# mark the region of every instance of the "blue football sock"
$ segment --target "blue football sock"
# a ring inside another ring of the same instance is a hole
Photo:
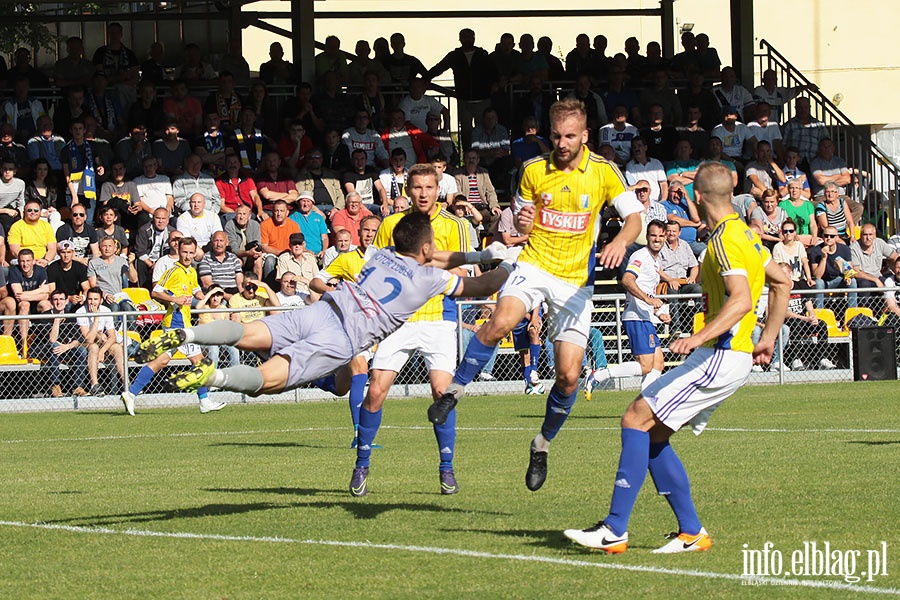
[[[486,346],[475,336],[473,336],[466,349],[464,356],[457,369],[456,373],[453,378],[453,382],[462,385],[467,385],[476,378],[479,373],[492,357],[494,350],[493,346]]]
[[[201,387],[197,389],[197,394],[198,398],[202,401],[207,399],[208,395],[208,387],[204,386],[201,386]]]
[[[360,422],[358,432],[358,439],[356,467],[368,467],[370,463],[371,449],[382,420],[382,410],[373,413],[364,408],[360,409]]]
[[[351,383],[349,395],[349,405],[352,419],[354,426],[358,427],[360,420],[360,415],[361,405],[364,399],[365,389],[368,378],[368,374],[359,374],[351,376]]]
[[[336,387],[336,376],[333,374],[317,379],[312,382],[318,388],[333,394],[337,396]]]
[[[156,374],[147,364],[141,368],[130,386],[128,391],[136,396],[146,387]]]
[[[692,500],[689,480],[682,463],[668,441],[661,443],[649,444],[649,471],[659,494],[665,496],[678,520],[680,533],[697,534],[702,528]]]
[[[610,512],[604,521],[616,535],[622,535],[627,531],[629,519],[638,494],[645,479],[648,468],[649,456],[649,433],[635,429],[623,428],[621,432],[622,448],[611,503]]]
[[[531,366],[532,370],[538,370],[539,366],[540,357],[541,351],[541,344],[530,344],[530,358]]]
[[[533,371],[533,367],[529,364],[522,367],[522,375],[525,382],[529,384],[530,380],[531,372]]]
[[[551,441],[559,431],[566,420],[577,397],[577,390],[570,395],[566,396],[562,395],[555,383],[548,396],[546,404],[545,418],[540,431],[546,440]]]
[[[456,420],[457,418],[456,409],[452,409],[448,415],[447,419],[443,425],[434,425],[433,428],[438,445],[440,454],[440,462],[439,471],[452,470],[455,447],[456,433]]]

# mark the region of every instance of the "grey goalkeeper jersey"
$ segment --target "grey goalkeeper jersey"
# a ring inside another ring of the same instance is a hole
[[[336,290],[326,293],[322,298],[337,309],[355,353],[364,351],[382,340],[395,331],[411,316],[431,298],[438,294],[453,295],[462,283],[459,277],[445,270],[423,266],[413,259],[396,253],[390,248],[377,251],[361,270],[355,282],[341,282]]]

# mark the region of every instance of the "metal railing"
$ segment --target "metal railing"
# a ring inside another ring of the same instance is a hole
[[[856,168],[869,174],[854,181],[853,187],[848,187],[848,193],[865,207],[867,219],[874,223],[880,232],[884,232],[888,235],[896,234],[900,228],[900,169],[886,153],[872,141],[870,131],[855,124],[798,69],[794,66],[764,38],[760,43],[761,53],[754,55],[760,73],[771,68],[777,75],[777,86],[792,89],[802,86],[806,88],[805,95],[809,97],[812,115],[824,123],[835,146],[835,155],[843,158],[851,168]],[[781,126],[794,116],[794,107],[791,101],[783,106]]]

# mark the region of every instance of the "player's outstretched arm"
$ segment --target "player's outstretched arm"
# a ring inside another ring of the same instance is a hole
[[[426,265],[427,266],[449,270],[468,264],[486,264],[495,263],[506,258],[506,246],[500,242],[494,242],[482,251],[469,252],[435,251],[432,258]]]
[[[511,263],[504,262],[496,269],[492,270],[477,277],[467,277],[461,279],[461,284],[456,291],[455,296],[471,297],[476,298],[486,297],[498,291],[506,281],[513,267]]]
[[[705,326],[695,334],[689,337],[676,340],[669,345],[670,350],[679,354],[688,354],[693,350],[708,341],[716,338],[730,329],[754,308],[749,283],[745,274],[732,274],[723,277],[727,299],[716,317],[707,322]]]
[[[765,325],[759,341],[755,346],[753,352],[754,362],[758,364],[770,362],[773,355],[775,344],[786,316],[790,297],[791,281],[780,266],[773,259],[766,265],[765,276],[769,287],[767,316]]]

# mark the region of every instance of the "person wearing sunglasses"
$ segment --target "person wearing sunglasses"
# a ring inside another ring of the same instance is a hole
[[[780,232],[781,236],[781,241],[774,245],[772,252],[773,258],[777,263],[789,265],[791,272],[791,276],[795,289],[813,289],[816,285],[811,273],[810,265],[805,247],[798,239],[798,227],[792,219],[788,218],[783,221]]]
[[[41,219],[42,204],[38,200],[32,199],[25,202],[23,213],[23,219],[18,220],[10,227],[7,240],[9,251],[12,256],[17,256],[22,249],[30,249],[34,256],[36,265],[44,268],[57,257],[57,241],[52,228],[49,223]]]
[[[857,289],[856,271],[852,261],[850,248],[845,244],[839,242],[838,230],[831,225],[823,229],[822,237],[824,241],[821,245],[810,247],[809,252],[809,260],[813,267],[812,274],[815,278],[815,286],[817,290],[832,289]],[[849,307],[857,307],[857,296],[855,291],[848,294],[847,301]],[[824,308],[824,299],[823,294],[817,294],[815,301],[816,308]]]

